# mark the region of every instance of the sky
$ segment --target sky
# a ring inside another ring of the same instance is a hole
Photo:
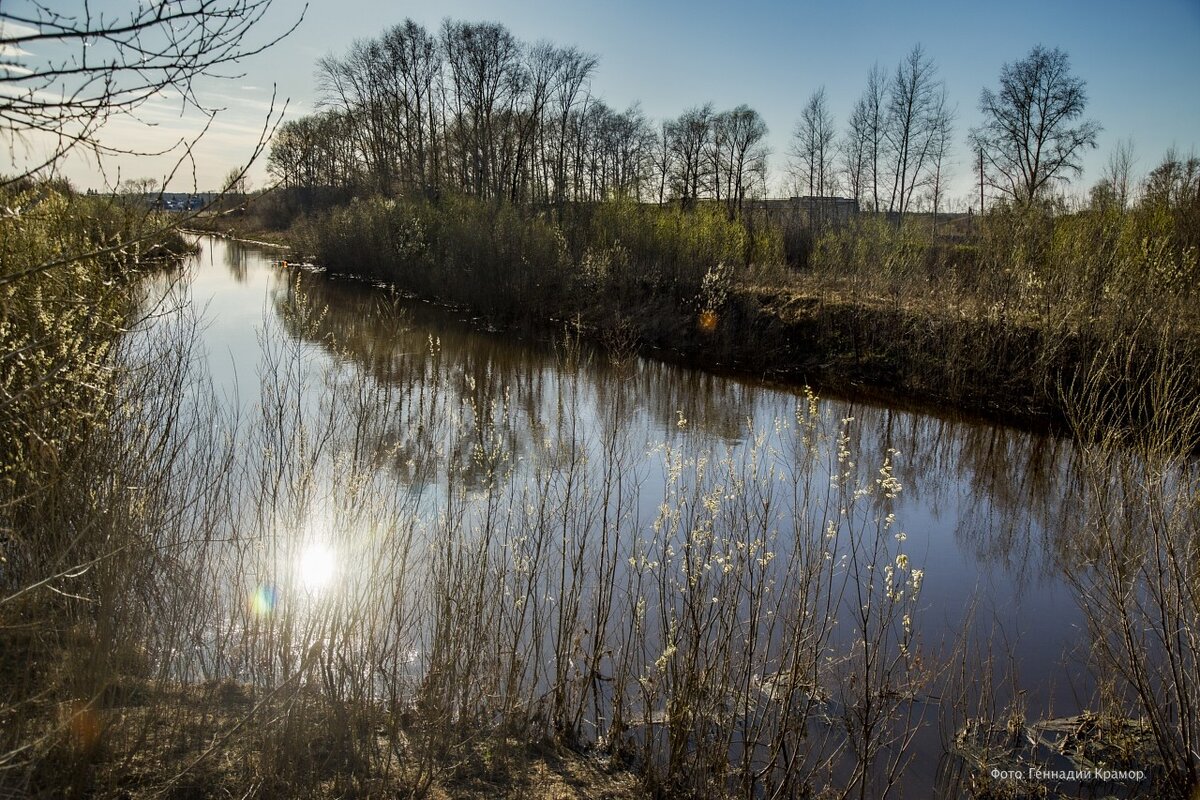
[[[291,118],[313,111],[318,102],[313,71],[318,57],[343,53],[355,39],[375,37],[385,28],[409,17],[435,31],[445,18],[503,22],[519,39],[577,46],[600,57],[590,91],[617,110],[636,102],[656,122],[711,100],[719,110],[747,102],[769,124],[771,194],[785,194],[792,130],[809,95],[823,85],[840,131],[875,62],[890,71],[917,42],[932,57],[957,113],[950,202],[963,210],[977,193],[967,134],[981,120],[977,107],[981,88],[997,86],[1001,65],[1023,58],[1036,43],[1068,52],[1073,72],[1088,82],[1088,116],[1103,125],[1097,149],[1084,155],[1084,175],[1072,185],[1081,192],[1098,180],[1110,152],[1122,140],[1133,139],[1137,173],[1149,172],[1172,145],[1185,154],[1200,148],[1200,0],[1151,0],[1137,4],[1106,1],[1018,0],[1002,3],[931,2],[767,2],[763,0],[640,3],[633,0],[529,2],[515,0],[415,2],[403,0],[313,0],[306,10],[300,0],[275,0],[252,36],[264,41],[286,30],[304,12],[297,30],[266,52],[246,59],[224,80],[206,80],[197,87],[201,101],[223,110],[172,180],[171,189],[216,188],[226,174],[251,156],[272,104]],[[179,101],[163,96],[144,107],[140,120],[113,120],[103,134],[108,140],[144,150],[161,150],[195,129],[194,115],[179,116]],[[161,177],[178,158],[106,159],[101,170],[94,159],[73,158],[62,170],[80,188],[99,188],[127,178]],[[29,139],[0,151],[0,171],[9,172],[36,157],[40,143]],[[264,157],[249,170],[253,186],[266,184]],[[92,0],[92,7],[118,10],[135,0]],[[26,0],[5,0],[0,15],[20,6]]]

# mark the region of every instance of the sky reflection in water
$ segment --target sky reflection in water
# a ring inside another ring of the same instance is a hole
[[[594,455],[596,443],[615,430],[629,452],[645,454],[628,478],[640,481],[638,518],[652,520],[664,483],[660,447],[741,459],[757,434],[775,451],[786,454],[796,433],[773,422],[794,418],[800,393],[641,359],[622,370],[561,342],[519,342],[506,335],[482,333],[461,314],[418,303],[387,301],[404,310],[400,322],[371,318],[384,293],[370,287],[277,269],[270,253],[207,238],[190,282],[190,303],[204,313],[203,341],[209,371],[225,401],[248,415],[259,401],[260,372],[270,359],[260,331],[271,326],[302,340],[302,378],[319,387],[323,372],[334,367],[343,385],[367,376],[380,397],[398,397],[385,450],[391,454],[374,475],[413,508],[430,512],[446,499],[445,463],[456,460],[464,466],[463,480],[478,492],[487,474],[472,469],[474,446],[493,442],[516,472],[544,459],[580,451]],[[1014,654],[1011,668],[1033,707],[1042,704],[1068,714],[1091,693],[1091,685],[1074,678],[1085,643],[1080,612],[1057,574],[1055,536],[1073,512],[1074,450],[1069,442],[976,422],[845,399],[822,399],[822,413],[833,419],[853,418],[850,445],[864,470],[874,470],[894,448],[902,491],[892,505],[915,565],[923,569],[922,624],[927,643],[951,642],[971,618],[975,634]],[[249,607],[255,616],[270,616],[289,604],[326,602],[367,579],[357,565],[373,558],[373,542],[389,534],[332,513],[310,514],[279,547],[274,574],[248,576]],[[477,435],[446,442],[443,431],[425,429],[413,407],[445,401]],[[314,307],[329,308],[317,322],[299,323],[286,313],[297,278]],[[442,390],[456,393],[451,402],[431,395]]]

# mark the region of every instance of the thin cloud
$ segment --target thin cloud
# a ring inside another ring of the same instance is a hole
[[[224,106],[231,110],[250,110],[262,112],[274,110],[278,111],[282,106],[282,101],[278,98],[274,104],[268,101],[253,99],[228,94],[209,92],[202,98],[202,102],[210,106]]]
[[[0,40],[7,39],[13,39],[36,35],[40,33],[40,29],[6,20],[0,20]]]

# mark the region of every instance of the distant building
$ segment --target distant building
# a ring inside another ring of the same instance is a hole
[[[859,202],[852,198],[825,196],[801,196],[797,197],[748,200],[746,204],[751,208],[764,211],[771,217],[781,222],[808,225],[818,222],[838,224],[848,222],[859,213]]]
[[[147,202],[154,207],[169,211],[191,211],[200,209],[211,203],[217,197],[216,193],[208,192],[194,193],[165,192],[160,194],[150,194],[146,196]]]

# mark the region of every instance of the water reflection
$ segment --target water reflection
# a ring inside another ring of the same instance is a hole
[[[301,272],[275,302],[282,316],[297,293],[326,312],[315,327],[292,326],[292,332],[323,348],[331,358],[352,364],[399,393],[398,416],[389,431],[393,475],[402,483],[424,485],[447,458],[465,465],[464,478],[475,489],[485,486],[492,465],[477,454],[501,450],[512,465],[585,453],[616,431],[633,451],[645,453],[656,442],[672,442],[693,452],[713,450],[739,459],[754,430],[768,429],[768,446],[784,452],[796,443],[778,440],[795,434],[772,429],[773,421],[794,418],[800,393],[643,359],[614,367],[603,353],[564,338],[517,341],[508,336],[482,333],[458,313],[393,298],[372,287]],[[970,618],[979,645],[1017,651],[1022,690],[1032,702],[1066,713],[1092,690],[1088,682],[1059,687],[1055,677],[1077,659],[1082,617],[1061,582],[1057,556],[1077,514],[1076,449],[1067,441],[958,417],[892,409],[869,402],[825,398],[821,410],[833,419],[853,419],[848,447],[858,455],[857,478],[866,481],[893,449],[904,490],[893,506],[928,577],[923,594],[930,641],[953,642]],[[440,386],[448,388],[469,434],[438,450],[446,430],[430,430],[423,422]],[[639,475],[646,498],[660,497],[664,477],[653,471]],[[648,499],[639,512],[644,516],[654,510]]]
[[[579,379],[577,403],[585,416],[579,430],[619,428],[645,442],[675,438],[736,449],[760,421],[793,416],[799,393],[640,358],[624,366],[611,365],[603,352],[579,343],[527,338],[521,341],[481,332],[459,313],[389,296],[385,291],[312,273],[297,273],[292,287],[276,296],[276,309],[286,320],[297,289],[311,305],[328,310],[315,329],[292,323],[288,330],[323,347],[333,359],[348,359],[381,383],[394,387],[420,410],[431,400],[421,393],[429,384],[454,388],[467,409],[478,440],[498,433],[516,459],[530,450],[530,441],[550,428]],[[953,529],[956,544],[976,561],[1005,571],[1019,588],[1055,574],[1053,538],[1073,516],[1077,491],[1074,446],[1067,440],[946,415],[900,411],[870,403],[826,398],[823,402],[835,417],[855,419],[850,446],[867,461],[878,464],[889,449],[899,451],[908,510],[919,509],[924,522]],[[404,454],[431,451],[430,431],[397,425],[395,443]]]
[[[618,364],[571,336],[524,339],[481,332],[460,313],[405,300],[375,287],[272,266],[269,255],[208,239],[210,269],[200,262],[192,291],[222,322],[204,331],[211,357],[227,350],[238,369],[273,359],[278,386],[265,381],[258,409],[267,416],[279,398],[292,398],[334,435],[313,443],[278,419],[251,445],[263,455],[255,467],[263,498],[287,485],[296,461],[322,465],[284,506],[294,510],[292,518],[254,520],[257,529],[279,531],[271,551],[253,558],[241,554],[248,611],[238,624],[252,630],[314,602],[335,603],[387,652],[406,681],[437,655],[433,647],[482,610],[422,606],[423,598],[408,597],[360,619],[379,587],[414,569],[437,573],[442,552],[452,552],[464,571],[446,577],[512,598],[529,597],[533,610],[508,608],[489,624],[511,652],[528,652],[508,681],[543,688],[611,678],[614,665],[527,622],[555,608],[559,622],[587,607],[581,598],[564,599],[562,587],[576,578],[600,599],[642,579],[647,560],[675,564],[694,530],[711,530],[726,494],[750,498],[739,510],[762,541],[706,541],[717,567],[741,558],[762,583],[793,577],[826,525],[820,501],[845,499],[828,487],[844,471],[844,486],[875,486],[882,466],[894,460],[902,491],[866,495],[863,520],[896,519],[903,569],[919,569],[922,634],[932,646],[958,639],[967,623],[981,640],[999,630],[1021,679],[1030,706],[1069,714],[1092,693],[1090,684],[1057,685],[1064,661],[1075,658],[1082,619],[1060,580],[1058,561],[1082,497],[1076,449],[1061,440],[951,416],[900,410],[857,400],[824,398],[818,410],[846,439],[811,441],[803,393],[637,358]],[[672,527],[681,532],[680,552],[646,550],[628,534]],[[393,503],[382,517],[339,499],[364,494],[363,480]],[[423,650],[397,637],[396,630],[415,617],[433,619]],[[296,351],[265,356],[256,331],[276,325]],[[297,385],[319,387],[324,381],[340,388],[342,411],[325,408]],[[527,559],[558,558],[559,582],[520,571]],[[585,642],[607,621],[569,619],[561,634]],[[714,582],[713,595],[751,613],[741,589]],[[572,652],[569,676],[543,673],[565,647]],[[242,315],[231,324],[225,310],[254,306],[261,312],[255,327]],[[665,635],[650,618],[637,633],[642,641]],[[711,467],[708,479],[673,476],[678,468],[698,472],[702,463]],[[667,502],[693,516],[672,520],[660,510]],[[632,621],[646,611],[634,604],[613,614]],[[516,565],[491,587],[495,562]],[[652,666],[665,656],[661,648],[639,655]],[[794,599],[778,600],[780,612],[804,607]],[[495,540],[475,541],[478,531],[499,531]],[[637,595],[663,598],[667,588]],[[432,554],[409,544],[430,542]]]
[[[336,574],[336,556],[333,550],[327,545],[319,541],[305,545],[300,554],[297,566],[297,571],[300,583],[309,593],[316,594],[327,588],[334,582]]]
[[[257,264],[262,258],[264,254],[262,248],[248,246],[240,241],[230,239],[222,241],[224,255],[223,259],[231,277],[239,284],[243,284],[247,282],[252,264]]]

